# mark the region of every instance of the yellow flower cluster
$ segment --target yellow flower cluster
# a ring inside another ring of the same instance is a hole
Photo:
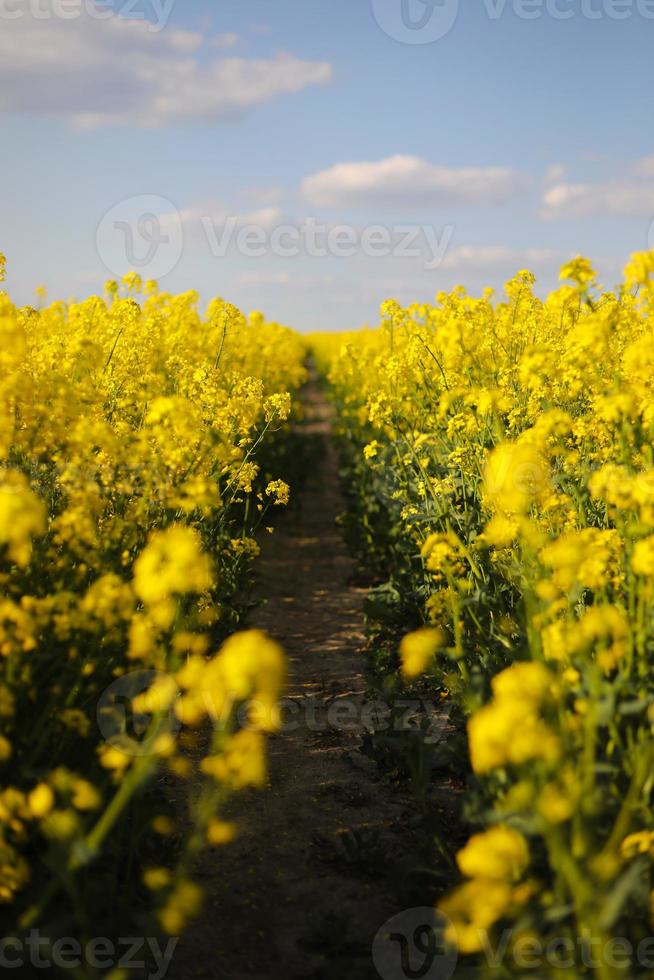
[[[401,641],[400,650],[403,672],[407,678],[413,678],[425,673],[429,665],[433,660],[436,654],[444,645],[444,637],[442,631],[432,628],[424,628],[406,635]]]
[[[484,773],[506,766],[517,766],[537,760],[553,763],[557,761],[559,753],[558,739],[541,717],[541,708],[547,697],[552,680],[547,670],[538,662],[523,662],[514,665],[493,678],[493,699],[474,714],[468,724],[468,730],[471,764],[476,773]]]
[[[474,953],[488,948],[488,933],[497,921],[523,905],[530,896],[530,888],[518,884],[529,862],[529,850],[524,837],[510,826],[498,825],[483,833],[474,835],[457,855],[459,871],[469,879],[439,905],[439,909],[448,919],[444,937],[464,953]]]
[[[289,485],[272,477],[297,390],[305,378],[305,346],[292,331],[215,298],[201,315],[198,294],[170,295],[132,274],[85,301],[19,308],[0,290],[0,760],[4,788],[0,796],[0,902],[12,904],[6,923],[26,928],[51,917],[54,896],[75,896],[65,915],[95,904],[93,888],[132,896],[139,880],[108,884],[109,868],[130,866],[154,890],[163,928],[176,933],[200,906],[199,888],[187,877],[200,844],[216,845],[234,836],[218,815],[229,792],[265,780],[265,734],[278,725],[277,703],[285,678],[283,651],[257,631],[233,634],[240,616],[236,598],[251,560],[259,551],[254,537],[269,507],[289,501]],[[152,853],[157,845],[146,833],[179,836],[167,869],[140,868],[137,851],[125,860],[125,815],[130,811],[140,854]],[[181,785],[199,769],[188,819],[160,789],[167,773]],[[104,871],[97,877],[83,871],[102,850]],[[0,254],[0,280],[4,279],[5,259]]]
[[[339,336],[313,336],[314,358],[329,380],[358,530],[357,544],[372,565],[389,576],[398,609],[384,619],[395,624],[407,611],[446,634],[438,643],[428,626],[404,638],[399,650],[405,677],[427,672],[445,686],[466,721],[470,761],[478,783],[470,792],[465,812],[479,823],[514,822],[532,837],[535,873],[525,911],[513,895],[512,874],[478,875],[464,856],[461,872],[471,878],[444,908],[455,923],[451,936],[463,951],[480,950],[478,933],[507,916],[547,941],[550,936],[610,933],[636,940],[649,929],[649,891],[638,884],[641,865],[625,872],[624,862],[652,854],[649,836],[654,828],[649,798],[654,757],[654,668],[654,252],[633,255],[616,290],[601,290],[590,261],[578,256],[561,269],[561,286],[542,299],[534,291],[534,276],[523,270],[507,283],[502,297],[487,289],[478,299],[459,286],[430,304],[383,303],[380,328]],[[568,909],[564,931],[552,908]]]

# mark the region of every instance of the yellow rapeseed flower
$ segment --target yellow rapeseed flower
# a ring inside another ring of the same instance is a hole
[[[402,665],[402,670],[406,678],[414,678],[424,673],[432,662],[437,652],[443,647],[445,639],[443,632],[437,628],[422,628],[405,636],[400,643],[400,654]]]

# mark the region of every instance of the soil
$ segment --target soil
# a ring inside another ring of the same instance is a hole
[[[410,827],[418,820],[408,787],[393,783],[361,751],[361,726],[347,723],[364,708],[366,691],[363,621],[364,589],[355,586],[355,565],[348,553],[336,518],[345,508],[339,485],[337,460],[329,438],[330,412],[318,388],[310,383],[305,392],[306,419],[299,436],[312,444],[316,460],[297,500],[263,544],[258,566],[258,603],[250,624],[265,630],[284,646],[290,663],[289,696],[294,702],[292,722],[269,740],[269,790],[241,794],[233,801],[229,816],[237,822],[240,834],[233,844],[206,853],[196,874],[209,893],[202,918],[180,940],[169,975],[172,980],[244,980],[333,980],[379,980],[370,951],[376,932],[404,906],[401,883],[415,861]]]

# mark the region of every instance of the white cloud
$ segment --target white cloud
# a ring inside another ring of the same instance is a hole
[[[294,295],[300,292],[307,292],[315,294],[316,289],[331,289],[338,282],[342,282],[342,278],[329,275],[311,275],[295,273],[289,271],[269,269],[269,270],[245,272],[238,276],[235,281],[240,285],[252,287],[285,287],[292,283]]]
[[[278,204],[286,197],[287,193],[283,188],[272,186],[253,186],[244,188],[241,193],[243,197],[255,203],[268,206]]]
[[[281,225],[284,218],[283,212],[277,207],[265,207],[247,212],[237,208],[230,209],[223,206],[207,206],[193,205],[176,212],[159,216],[160,225],[164,234],[170,234],[175,225],[181,221],[185,241],[196,254],[202,254],[206,256],[223,257],[228,254],[239,254],[239,233],[254,229],[270,234]]]
[[[635,172],[639,175],[645,177],[654,177],[654,156],[641,159],[636,165]]]
[[[205,38],[196,32],[176,30],[152,31],[144,20],[126,20],[116,16],[101,21],[83,12],[74,20],[24,18],[3,21],[0,37],[0,112],[58,116],[68,119],[75,127],[90,128],[115,124],[131,124],[153,127],[190,120],[218,120],[238,115],[285,94],[298,93],[309,86],[330,82],[332,69],[327,62],[310,62],[285,53],[258,59],[227,57],[199,58]]]
[[[204,212],[199,209],[189,209],[182,212],[182,221],[210,221],[215,225],[222,225],[231,218],[239,228],[252,225],[266,229],[272,229],[280,223],[283,217],[282,211],[275,207],[266,207],[248,212],[233,211],[229,212],[221,209],[215,210],[210,209]]]
[[[650,181],[634,179],[635,180],[611,181],[593,184],[589,183],[559,183],[548,189],[543,196],[540,216],[545,220],[554,220],[568,218],[579,218],[597,214],[627,217],[654,214],[654,184]]]
[[[233,32],[227,32],[213,37],[210,41],[210,46],[219,50],[231,48],[237,45],[240,40],[239,35]]]
[[[507,168],[473,168],[451,169],[434,165],[417,156],[397,155],[380,161],[341,163],[306,178],[301,185],[304,198],[316,206],[332,207],[361,206],[417,206],[422,207],[445,202],[493,203],[508,199],[522,184],[517,172]]]
[[[598,214],[622,217],[637,217],[654,213],[654,156],[638,160],[624,167],[620,176],[595,182],[574,182],[564,180],[565,172],[553,174],[553,182],[542,194],[540,217],[548,221],[567,218],[580,218]]]
[[[293,282],[293,277],[289,271],[271,271],[262,273],[256,272],[248,272],[241,275],[238,279],[239,285],[250,286],[287,286]]]
[[[545,179],[549,183],[561,182],[565,177],[567,173],[567,169],[565,165],[559,164],[551,164],[548,168]]]
[[[442,270],[460,270],[477,269],[481,270],[501,268],[505,270],[507,274],[511,274],[520,268],[552,264],[562,260],[558,253],[549,249],[530,248],[523,250],[517,250],[501,245],[494,246],[459,246],[449,251],[441,264]]]

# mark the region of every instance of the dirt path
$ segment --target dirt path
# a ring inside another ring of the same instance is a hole
[[[265,794],[246,793],[233,802],[231,816],[240,824],[240,835],[235,843],[205,856],[199,874],[211,894],[203,918],[181,941],[169,976],[175,980],[202,978],[270,980],[366,980],[379,977],[372,963],[371,944],[376,931],[397,910],[397,894],[388,874],[406,842],[408,801],[380,775],[376,767],[359,752],[360,726],[355,720],[364,706],[363,591],[349,584],[354,569],[335,518],[345,508],[338,484],[337,462],[329,440],[329,411],[318,390],[310,385],[306,392],[307,419],[301,437],[319,443],[318,464],[308,477],[300,498],[265,544],[259,563],[257,592],[264,601],[252,617],[252,624],[264,629],[284,645],[290,661],[289,695],[297,706],[285,715],[294,722],[270,740],[270,787]]]

